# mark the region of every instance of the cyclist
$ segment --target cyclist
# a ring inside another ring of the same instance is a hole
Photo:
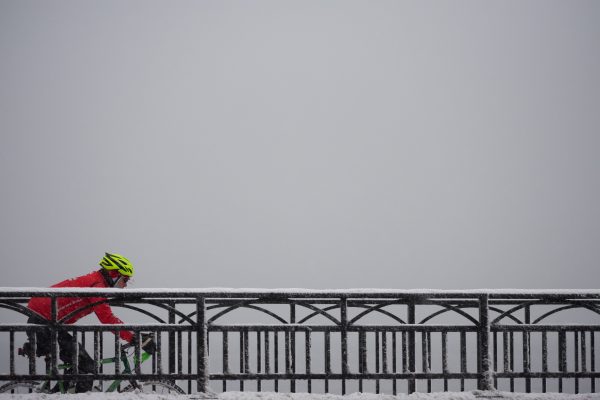
[[[117,254],[106,253],[98,265],[102,267],[98,270],[85,275],[63,281],[51,286],[55,288],[63,288],[67,287],[78,288],[124,288],[134,273],[133,264],[124,256]],[[109,304],[104,302],[85,309],[85,307],[94,303],[102,302],[106,298],[81,296],[83,297],[61,297],[57,299],[57,320],[61,321],[65,316],[72,315],[63,324],[72,324],[93,311],[103,324],[123,324],[121,320],[114,315]],[[51,319],[51,299],[47,297],[36,297],[29,299],[28,308],[36,314],[29,318],[27,322],[35,324],[47,324]],[[73,336],[65,330],[60,329],[58,333],[59,357],[64,363],[73,363],[73,358],[75,351],[73,344]],[[33,334],[37,345],[36,356],[48,356],[51,352],[51,333],[49,329],[27,332],[31,344]],[[79,343],[78,367],[80,373],[94,373],[94,361]],[[155,344],[151,336],[143,335],[141,346],[144,351],[153,354],[156,348]],[[93,380],[78,382],[75,386],[75,392],[85,392],[92,389]],[[120,338],[132,344],[136,342],[133,332],[126,330],[119,330]]]

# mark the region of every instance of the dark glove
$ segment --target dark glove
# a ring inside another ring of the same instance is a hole
[[[150,354],[154,354],[156,351],[156,345],[153,338],[153,334],[149,333],[142,333],[141,336],[141,341],[140,345],[142,350]],[[135,336],[133,342],[131,343],[135,346],[137,343],[137,339]]]
[[[141,336],[142,340],[141,347],[144,351],[150,354],[154,354],[156,351],[156,345],[154,341],[153,334],[147,333],[149,334],[142,334]]]

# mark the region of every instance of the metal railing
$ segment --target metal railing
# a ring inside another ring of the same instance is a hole
[[[76,363],[66,376],[76,380],[96,379],[102,382],[114,379],[158,380],[172,382],[189,393],[228,390],[340,393],[361,392],[390,393],[424,391],[502,390],[532,392],[595,392],[598,377],[596,336],[600,328],[600,291],[495,291],[295,290],[206,290],[18,289],[0,288],[0,358],[0,381],[26,381],[48,379],[48,374],[37,357],[18,357],[18,348],[27,340],[26,331],[50,329],[52,337],[49,371],[57,373],[60,362],[57,338],[61,330],[68,332],[89,351],[97,365],[93,374],[80,374]],[[56,319],[58,297],[102,297],[127,324],[121,325],[102,325],[91,319],[69,326]],[[109,368],[98,361],[109,355],[119,354],[121,341],[111,333],[122,329],[132,330],[139,338],[140,332],[153,332],[158,349],[150,361],[125,374],[118,365]],[[32,312],[25,306],[30,297],[50,297],[54,318],[46,326],[24,323]]]

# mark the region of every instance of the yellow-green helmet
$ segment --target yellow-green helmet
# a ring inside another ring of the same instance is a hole
[[[120,274],[125,276],[132,277],[134,273],[134,269],[133,266],[129,260],[123,256],[118,254],[105,253],[105,255],[99,264],[103,268],[107,270],[117,270]]]

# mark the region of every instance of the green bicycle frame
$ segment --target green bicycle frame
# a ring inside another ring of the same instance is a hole
[[[121,351],[120,359],[123,364],[123,373],[130,374],[136,366],[148,360],[151,356],[149,353],[143,352],[141,355],[139,362],[137,356],[133,355],[131,362],[126,352]],[[46,380],[40,389],[45,392],[49,392],[52,378],[58,378],[51,373],[51,369],[47,371],[50,379]],[[113,392],[117,390],[124,379],[118,379],[113,381],[105,391],[106,392]],[[115,356],[99,360],[98,364],[109,364],[118,362],[119,357]],[[57,382],[60,393],[66,393],[67,391],[64,380],[57,380]],[[64,370],[70,368],[72,364],[59,364],[57,366],[58,370]]]
[[[135,354],[133,357],[133,366],[126,353],[122,352],[121,356],[121,360],[123,363],[123,373],[130,374],[136,366],[144,362],[152,356],[144,351],[141,355],[141,359],[139,362]],[[117,390],[123,381],[122,379],[118,379],[113,381],[105,391],[106,392],[113,392]],[[118,362],[118,357],[111,357],[100,360],[100,364],[107,364],[114,363]]]

